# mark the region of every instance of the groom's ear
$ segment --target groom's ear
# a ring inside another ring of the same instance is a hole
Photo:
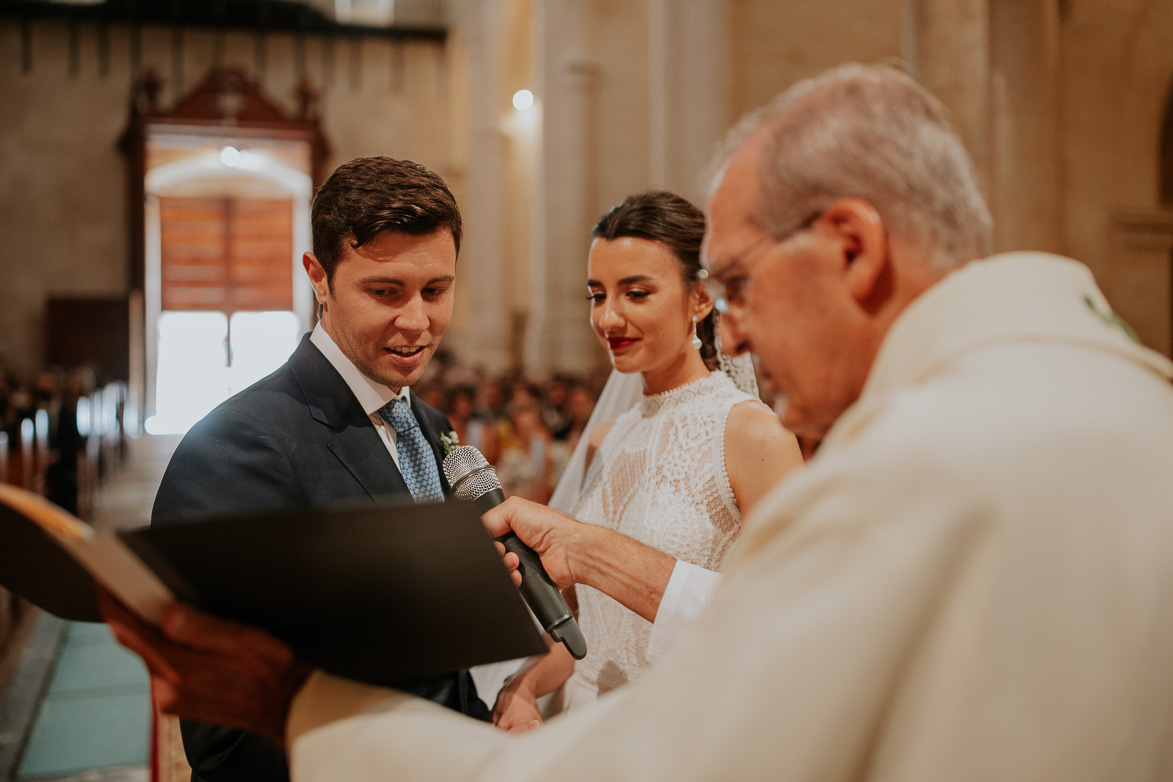
[[[302,260],[303,266],[314,290],[318,303],[324,305],[329,292],[329,280],[324,268],[312,252],[304,252]]]

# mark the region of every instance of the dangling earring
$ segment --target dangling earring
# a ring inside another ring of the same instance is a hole
[[[694,349],[699,350],[703,347],[703,342],[698,333],[698,319],[696,315],[692,316],[693,336],[691,340],[691,344]]]

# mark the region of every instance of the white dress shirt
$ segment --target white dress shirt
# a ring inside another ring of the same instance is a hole
[[[398,468],[399,462],[396,430],[377,411],[395,398],[402,398],[410,405],[410,389],[404,386],[397,395],[390,387],[369,378],[363,374],[335,343],[319,322],[311,334],[310,340],[339,373],[358,400],[364,411],[369,417],[377,432]]]

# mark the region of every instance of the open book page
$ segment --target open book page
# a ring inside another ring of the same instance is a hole
[[[165,606],[175,600],[170,591],[155,574],[117,536],[97,534],[89,525],[38,495],[11,485],[0,484],[0,500],[46,532],[88,572],[133,611],[152,624],[159,624]]]

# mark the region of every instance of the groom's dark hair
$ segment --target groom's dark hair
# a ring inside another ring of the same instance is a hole
[[[314,197],[311,214],[313,252],[330,281],[343,253],[343,242],[353,249],[363,246],[385,231],[421,236],[445,229],[450,230],[458,255],[462,237],[462,219],[455,199],[443,178],[418,163],[386,157],[365,157],[352,160],[338,167],[322,185]]]

